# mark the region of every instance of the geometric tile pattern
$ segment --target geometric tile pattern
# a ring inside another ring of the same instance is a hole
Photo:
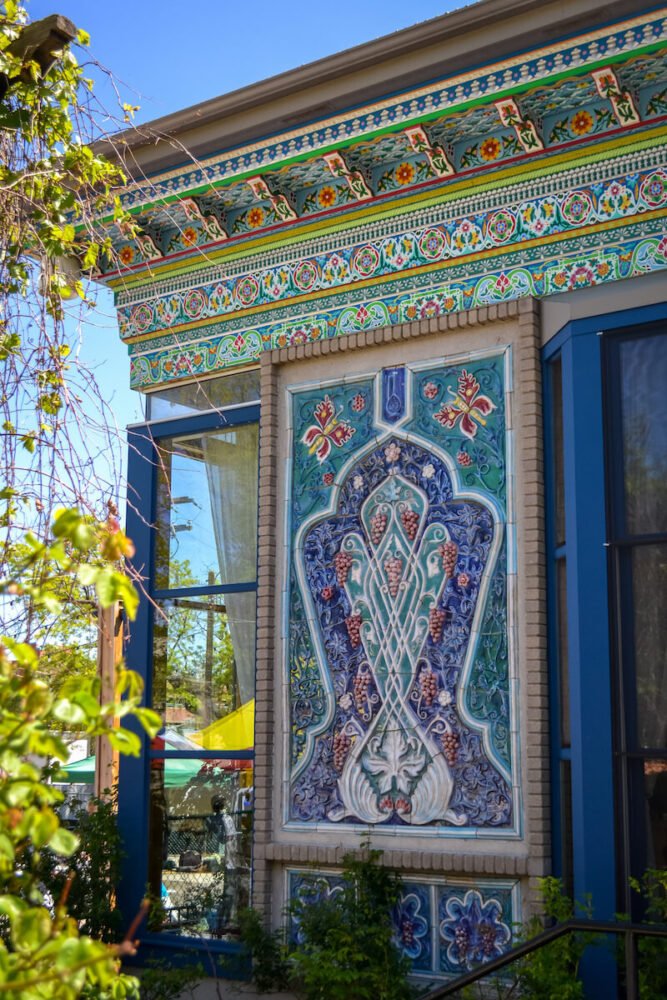
[[[207,320],[222,320],[225,316],[269,306],[279,309],[280,303],[297,298],[306,301],[317,295],[354,285],[418,270],[431,271],[439,265],[500,249],[519,249],[521,244],[564,235],[667,206],[667,171],[651,169],[572,187],[513,203],[509,201],[476,215],[461,215],[414,230],[398,232],[374,241],[337,247],[323,254],[217,281],[182,291],[174,291],[133,306],[120,306],[118,314],[121,337],[131,338]]]
[[[153,179],[148,190],[140,183],[130,186],[122,197],[124,207],[132,209],[162,196],[172,197],[177,194],[270,167],[274,168],[288,160],[334,148],[337,142],[368,139],[387,129],[415,124],[439,111],[451,114],[468,105],[472,99],[490,100],[526,85],[545,86],[548,82],[557,83],[567,74],[581,74],[586,66],[614,55],[640,53],[643,49],[667,38],[667,17],[656,14],[646,14],[615,26],[598,29],[576,39],[556,43],[548,49],[517,56],[504,61],[502,68],[491,67],[486,73],[473,70],[446,81],[438,81],[399,96],[378,101],[353,113],[318,122],[314,126],[288,131],[276,139],[205,160],[195,166],[177,169]]]
[[[667,269],[667,224],[660,218],[628,227],[621,242],[611,242],[617,233],[597,232],[593,240],[560,247],[544,262],[542,247],[519,263],[511,259],[480,262],[468,275],[447,274],[417,291],[376,290],[373,296],[363,289],[346,305],[331,303],[327,310],[320,301],[316,312],[302,311],[295,316],[249,327],[239,323],[236,330],[203,329],[196,337],[184,334],[160,337],[154,346],[138,343],[135,348],[144,351],[130,356],[130,381],[133,388],[142,389],[184,378],[208,374],[217,370],[256,361],[263,350],[300,344],[399,323],[428,318],[529,296],[540,297],[606,283]]]

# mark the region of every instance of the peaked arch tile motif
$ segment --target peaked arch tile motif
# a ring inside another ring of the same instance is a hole
[[[287,665],[291,731],[288,822],[406,826],[434,832],[513,832],[518,821],[513,760],[508,733],[512,731],[506,588],[507,545],[505,356],[465,362],[393,367],[370,378],[293,392],[294,453],[292,463]],[[322,431],[324,410],[331,418]],[[336,442],[329,437],[343,426]]]

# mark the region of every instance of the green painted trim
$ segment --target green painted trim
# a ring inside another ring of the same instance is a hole
[[[342,231],[356,229],[391,218],[399,219],[410,212],[450,204],[461,198],[463,189],[466,196],[483,194],[488,191],[505,190],[531,180],[541,180],[546,174],[559,175],[569,170],[581,168],[602,159],[610,149],[617,151],[619,156],[656,146],[656,139],[662,138],[667,145],[667,123],[648,132],[616,136],[609,142],[570,151],[534,162],[511,166],[491,176],[484,174],[471,179],[460,178],[453,187],[456,175],[448,180],[450,184],[416,194],[410,198],[390,201],[374,209],[368,205],[347,216],[338,216],[328,224],[324,222],[314,223],[310,229],[283,229],[276,236],[231,250],[226,250],[224,244],[209,254],[207,260],[201,261],[201,250],[197,262],[191,257],[175,263],[166,262],[159,268],[152,261],[150,277],[143,271],[134,281],[125,276],[108,280],[108,284],[112,289],[122,291],[139,288],[143,285],[151,285],[151,294],[155,294],[155,281],[173,279],[186,274],[192,275],[194,284],[198,273],[218,264],[227,264],[283,248],[286,243],[295,248],[315,238],[324,238]]]

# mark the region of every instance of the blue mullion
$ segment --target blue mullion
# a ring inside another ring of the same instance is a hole
[[[566,530],[568,553],[566,570],[570,693],[571,777],[574,898],[583,902],[588,893],[595,918],[613,920],[616,910],[615,806],[612,734],[612,705],[606,534],[606,505],[601,357],[601,338],[596,330],[567,339],[562,348],[563,420]],[[582,962],[582,975],[588,996],[616,997],[617,973],[614,957],[600,949],[587,951]]]
[[[616,909],[611,682],[607,572],[603,419],[600,338],[596,332],[570,338],[562,348],[565,491],[566,503],[568,641],[569,646],[572,802],[575,895],[580,899],[589,892],[597,919],[612,919]]]
[[[143,751],[138,758],[121,756],[119,768],[118,823],[124,854],[121,864],[121,878],[118,892],[120,909],[128,921],[138,910],[145,891],[148,873],[147,858],[148,830],[149,761],[146,753],[147,735],[131,716],[123,724],[140,735]],[[147,427],[134,427],[128,434],[129,451],[128,462],[128,497],[126,529],[135,546],[132,568],[143,578],[149,577],[152,570],[154,535],[152,527],[154,502],[154,445]],[[144,704],[151,704],[151,678],[153,607],[145,596],[141,595],[136,619],[130,626],[130,637],[126,650],[127,667],[137,672],[144,681]]]
[[[256,581],[246,583],[232,584],[220,584],[182,588],[166,588],[151,590],[151,596],[158,600],[165,600],[183,597],[214,596],[219,594],[252,592],[258,590]]]
[[[543,364],[544,410],[544,426],[546,517],[547,595],[549,687],[550,709],[549,715],[550,733],[550,761],[552,828],[552,863],[554,874],[563,877],[562,862],[563,857],[561,773],[562,748],[561,743],[561,715],[558,636],[557,579],[557,557],[566,555],[566,544],[557,548],[555,544],[555,495],[553,421],[554,408],[551,363],[555,358]]]
[[[222,430],[258,422],[259,416],[259,404],[253,403],[242,406],[230,411],[220,412],[214,410],[188,417],[181,417],[139,425],[131,430],[144,429],[157,445],[164,438],[187,436],[199,432]]]

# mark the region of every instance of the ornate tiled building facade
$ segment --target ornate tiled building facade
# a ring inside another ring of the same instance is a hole
[[[616,0],[611,5],[487,1],[158,123],[157,133],[177,137],[173,144],[126,136],[131,181],[120,197],[134,225],[100,219],[113,246],[96,275],[115,290],[121,338],[128,344],[132,385],[158,399],[239,373],[260,379],[259,483],[253,853],[253,899],[275,924],[288,897],[314,892],[308,873],[318,873],[318,892],[336,893],[342,857],[366,836],[405,877],[395,917],[396,936],[420,976],[452,976],[510,947],[515,924],[532,911],[534,878],[548,874],[575,842],[574,888],[599,888],[603,908],[613,911],[607,884],[613,847],[611,736],[587,733],[579,710],[591,666],[556,681],[563,643],[575,664],[586,660],[583,571],[568,553],[570,635],[551,619],[550,673],[546,611],[561,599],[548,559],[564,559],[565,543],[549,532],[549,489],[568,510],[568,532],[577,534],[585,505],[573,503],[584,473],[604,478],[602,430],[584,444],[574,437],[602,422],[598,332],[629,326],[631,313],[667,299],[667,9]],[[597,859],[587,764],[609,756],[608,788],[598,803]],[[548,421],[565,420],[565,463],[573,472],[566,501],[560,493],[562,439]],[[598,641],[599,663],[610,720],[609,649]],[[562,357],[563,397],[551,396],[551,360]],[[558,731],[570,710],[568,733],[560,745]],[[617,315],[597,328],[586,317]],[[606,590],[604,565],[594,585]]]

